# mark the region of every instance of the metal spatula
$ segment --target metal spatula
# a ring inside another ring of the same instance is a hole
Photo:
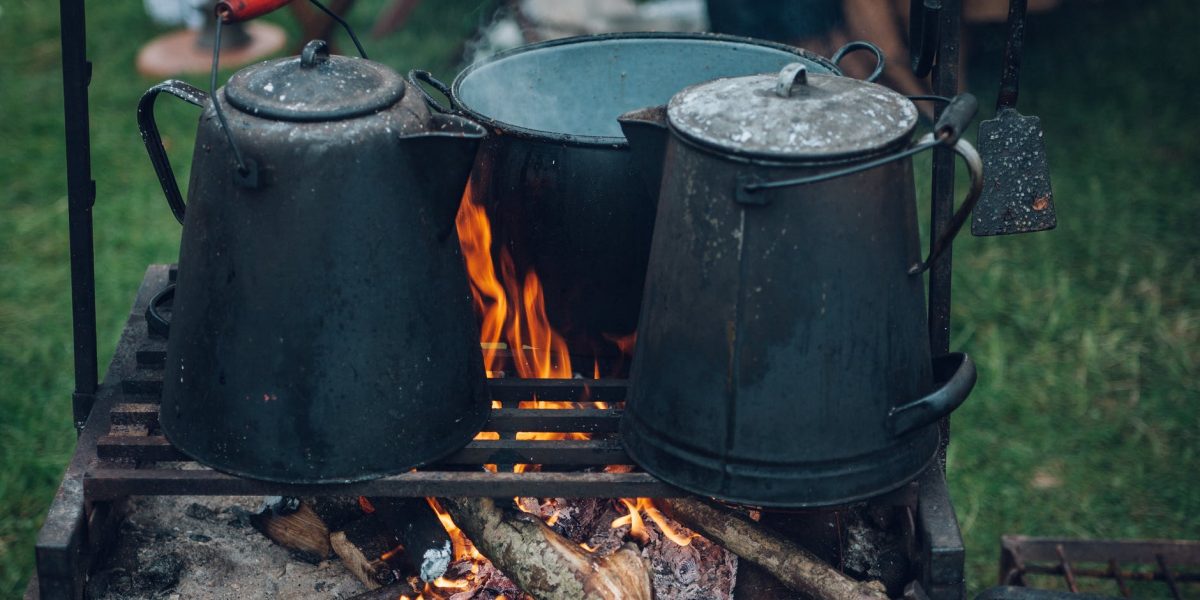
[[[1010,0],[1008,31],[996,118],[980,123],[978,145],[983,161],[984,190],[974,210],[971,230],[973,235],[984,236],[1035,232],[1054,228],[1057,223],[1043,131],[1038,116],[1022,116],[1016,109],[1027,0]]]

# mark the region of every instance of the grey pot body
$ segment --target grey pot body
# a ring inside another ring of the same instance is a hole
[[[911,161],[906,158],[859,174],[810,185],[759,192],[760,205],[738,203],[734,192],[748,175],[772,182],[845,167],[847,161],[805,165],[722,155],[670,134],[666,150],[630,392],[621,434],[632,457],[646,470],[689,491],[726,500],[764,506],[822,506],[844,503],[883,493],[916,477],[934,457],[940,439],[935,420],[947,410],[920,404],[922,398],[956,395],[959,403],[974,382],[974,367],[961,354],[935,374],[929,348],[922,278],[906,272],[920,257]],[[896,409],[913,401],[925,413],[916,425],[895,421]],[[934,383],[954,377],[950,390]]]

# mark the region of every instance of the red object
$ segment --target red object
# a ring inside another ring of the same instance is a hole
[[[292,0],[223,0],[216,5],[216,12],[224,23],[231,23],[245,21],[271,12],[289,3]]]

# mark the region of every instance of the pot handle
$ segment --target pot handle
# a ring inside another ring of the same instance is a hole
[[[171,283],[153,296],[146,308],[145,315],[148,331],[152,334],[165,338],[169,336],[170,322],[161,312],[162,306],[169,302],[173,302],[176,288],[176,283]]]
[[[865,81],[874,82],[880,77],[884,70],[885,66],[885,57],[883,52],[878,46],[866,41],[853,41],[846,44],[836,51],[830,59],[831,62],[840,67],[841,60],[847,55],[857,51],[865,50],[871,52],[875,57],[876,61],[876,65],[873,71],[865,79]]]
[[[137,119],[142,138],[167,200],[172,212],[180,223],[184,221],[185,205],[160,136],[154,116],[154,104],[159,94],[164,92],[197,106],[202,106],[209,100],[209,96],[205,91],[178,80],[167,80],[149,89],[140,99],[137,111]]]
[[[953,146],[954,152],[962,157],[967,166],[970,177],[970,187],[960,207],[953,215],[947,226],[932,243],[928,257],[922,262],[912,265],[907,272],[911,275],[918,275],[926,271],[951,243],[966,221],[979,199],[983,189],[983,166],[981,157],[975,148],[966,140],[960,139]],[[935,133],[925,135],[917,144],[921,144],[935,139]]]
[[[948,415],[963,403],[975,385],[977,378],[976,366],[966,353],[952,353],[933,359],[933,372],[935,381],[939,382],[938,387],[923,398],[892,408],[887,417],[887,428],[892,435],[899,436],[906,434],[916,429],[930,425]]]
[[[414,69],[409,71],[408,76],[410,83],[420,92],[430,109],[445,114],[458,114],[462,111],[454,99],[452,91],[448,85],[440,81],[429,72],[424,70]],[[419,83],[425,83],[434,88],[448,99],[449,107],[443,106]]]

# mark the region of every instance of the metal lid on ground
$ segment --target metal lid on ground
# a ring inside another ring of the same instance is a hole
[[[719,79],[687,88],[673,97],[668,106],[668,119],[675,130],[693,141],[725,152],[788,160],[820,160],[845,157],[878,151],[908,137],[917,122],[918,114],[914,105],[906,97],[880,85],[847,77],[810,73],[800,63],[792,63],[778,73]]]
[[[267,118],[292,121],[327,121],[351,118],[383,110],[393,105],[403,97],[405,90],[403,78],[387,66],[365,59],[330,55],[325,41],[315,40],[306,45],[301,55],[269,61],[238,71],[225,86],[225,99],[241,111]]]

